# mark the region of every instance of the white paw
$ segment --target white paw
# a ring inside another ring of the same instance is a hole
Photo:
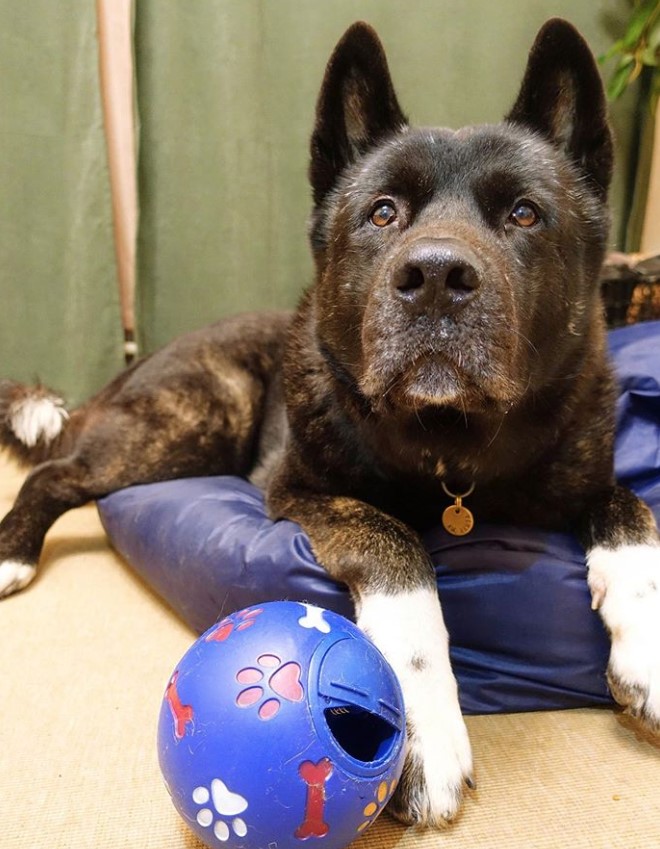
[[[206,786],[196,787],[192,794],[193,801],[198,805],[202,806],[196,816],[197,821],[202,828],[212,827],[213,833],[218,840],[222,842],[228,841],[232,833],[239,837],[244,837],[247,833],[247,827],[245,821],[237,815],[242,813],[249,807],[246,799],[238,794],[231,792],[222,780],[215,778],[211,783],[210,791]]]
[[[12,560],[8,560],[0,564],[0,598],[3,598],[23,589],[34,579],[37,570],[34,565]]]
[[[409,710],[409,747],[403,774],[390,807],[391,812],[406,823],[442,827],[455,818],[460,808],[465,784],[474,788],[472,754],[466,727],[455,699],[457,708],[431,700],[431,705],[434,709],[432,719],[415,718],[415,710]]]
[[[644,731],[655,737],[660,737],[660,546],[633,545],[612,549],[596,548],[588,555],[589,575],[588,579],[595,606],[599,608],[604,623],[610,633],[612,644],[608,673],[608,680],[613,697],[641,724]]]
[[[403,690],[408,730],[408,751],[402,777],[388,809],[405,823],[441,827],[454,818],[460,808],[464,785],[474,786],[472,756],[467,730],[460,710],[456,683],[450,667],[447,634],[435,589],[421,589],[394,595],[373,595],[362,599],[358,623],[371,637],[392,665]]]

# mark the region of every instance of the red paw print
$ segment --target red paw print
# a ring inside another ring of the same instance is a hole
[[[207,642],[211,641],[224,642],[235,631],[241,631],[252,626],[257,616],[263,613],[263,609],[256,608],[241,611],[237,614],[232,614],[221,621],[213,630],[209,632],[205,638]]]
[[[304,695],[303,688],[300,682],[301,668],[299,664],[293,661],[282,664],[281,658],[273,654],[262,654],[257,659],[258,667],[247,667],[237,672],[236,679],[239,684],[247,686],[238,693],[236,700],[237,706],[244,708],[260,703],[257,712],[260,719],[268,720],[276,716],[281,706],[280,698],[292,702],[300,702]],[[268,689],[273,695],[267,693]]]

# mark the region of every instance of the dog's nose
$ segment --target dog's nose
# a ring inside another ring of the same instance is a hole
[[[425,309],[434,306],[446,311],[455,310],[465,305],[474,295],[480,284],[479,274],[476,269],[478,263],[476,257],[468,247],[452,239],[419,239],[403,255],[393,273],[392,284],[396,296],[415,309]]]

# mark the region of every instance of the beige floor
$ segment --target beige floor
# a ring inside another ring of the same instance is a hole
[[[154,740],[161,694],[171,671],[194,637],[108,547],[93,505],[63,516],[49,536],[39,579],[27,591],[0,603],[0,848],[6,849],[199,849],[200,845],[187,831],[172,807],[159,775]],[[660,849],[660,752],[640,743],[607,711],[581,710],[559,713],[473,717],[468,719],[477,764],[478,792],[468,799],[458,823],[442,834],[406,830],[384,815],[356,845],[357,849],[407,849],[414,846],[471,849],[556,849]],[[0,460],[0,514],[7,510],[22,478],[16,468]]]

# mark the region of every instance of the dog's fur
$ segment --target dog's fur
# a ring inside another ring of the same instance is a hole
[[[585,545],[592,598],[613,638],[609,677],[614,695],[652,735],[660,732],[660,551],[655,523],[647,507],[613,480],[613,379],[608,365],[598,278],[609,232],[606,200],[612,165],[612,146],[601,82],[592,56],[577,31],[556,19],[542,28],[533,47],[518,99],[502,124],[458,130],[410,128],[398,104],[381,44],[367,24],[350,27],[330,58],[320,94],[311,146],[310,178],[315,202],[310,230],[317,277],[294,314],[249,315],[230,319],[183,337],[125,371],[93,399],[68,415],[52,393],[6,381],[0,383],[0,433],[3,443],[28,462],[37,463],[0,527],[0,594],[8,595],[33,579],[45,532],[63,511],[130,484],[184,476],[229,473],[250,476],[265,487],[270,516],[294,519],[306,529],[319,562],[351,589],[359,622],[391,661],[404,689],[409,725],[407,765],[391,807],[406,822],[440,825],[457,814],[464,783],[472,784],[472,757],[448,657],[448,641],[433,574],[417,533],[451,503],[441,485],[460,493],[476,485],[469,502],[477,521],[527,522],[550,528],[574,528]]]

